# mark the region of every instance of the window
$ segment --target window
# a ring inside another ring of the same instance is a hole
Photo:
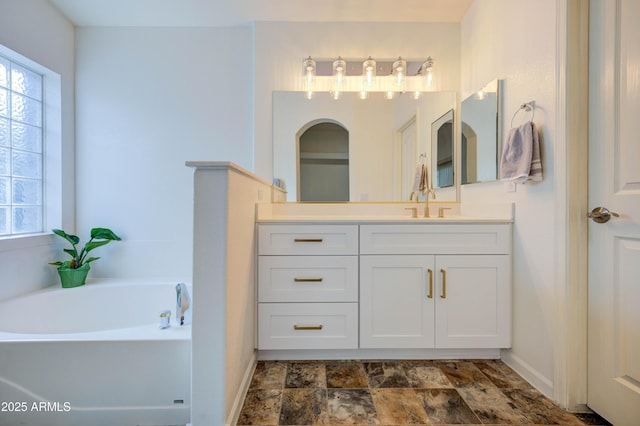
[[[59,224],[60,185],[60,76],[0,45],[0,237],[28,234],[44,233],[48,226]]]

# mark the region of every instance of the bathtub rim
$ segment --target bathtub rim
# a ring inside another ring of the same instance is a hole
[[[0,327],[0,343],[33,342],[58,341],[134,341],[139,340],[143,341],[166,340],[191,340],[191,323],[179,327],[172,318],[171,328],[160,329],[159,322],[137,326],[94,331],[67,333],[20,333],[5,331]],[[16,300],[59,291],[82,291],[95,286],[121,287],[132,284],[141,285],[174,285],[179,282],[185,282],[191,292],[192,288],[191,283],[185,280],[167,279],[111,278],[89,278],[84,286],[72,288],[62,288],[59,283],[8,299],[0,300],[0,305]]]

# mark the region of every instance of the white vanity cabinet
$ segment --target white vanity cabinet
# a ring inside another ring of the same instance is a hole
[[[511,222],[476,222],[453,221],[383,222],[350,220],[342,224],[303,222],[258,223],[258,349],[263,350],[318,349],[355,349],[368,356],[375,356],[381,349],[435,349],[440,354],[456,353],[446,349],[494,349],[511,347]]]
[[[358,345],[358,225],[300,225],[288,224],[266,225],[260,224],[258,231],[258,349],[355,349]]]
[[[510,224],[450,225],[361,225],[360,233],[360,348],[504,348],[510,346],[511,318],[511,262],[510,258],[511,228]]]

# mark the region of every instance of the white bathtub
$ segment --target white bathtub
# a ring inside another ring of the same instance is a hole
[[[83,426],[118,425],[178,425],[188,423],[190,407],[191,325],[179,327],[175,321],[175,282],[157,282],[134,280],[89,280],[86,286],[65,289],[56,286],[0,303],[0,425],[79,425]],[[172,311],[171,328],[159,329],[159,312],[167,309]]]

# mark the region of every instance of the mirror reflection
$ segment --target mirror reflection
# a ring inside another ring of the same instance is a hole
[[[369,99],[360,100],[357,93],[346,93],[338,100],[331,99],[329,93],[315,93],[313,100],[306,99],[302,92],[275,91],[273,95],[273,177],[285,181],[288,201],[408,201],[412,190],[415,172],[420,156],[427,157],[427,164],[432,164],[432,145],[431,124],[445,113],[455,107],[456,92],[424,92],[417,101],[408,92],[392,100],[385,100],[381,93],[371,93]],[[438,193],[438,200],[447,200],[446,196]],[[337,129],[343,129],[344,133],[340,136]]]
[[[454,140],[455,142],[454,132],[453,109],[452,109],[432,123],[432,138],[435,142],[433,145],[433,158],[435,159],[434,166],[436,171],[435,175],[434,184],[435,188],[444,188],[454,186]]]
[[[460,178],[461,184],[492,181],[497,179],[497,175],[500,147],[499,131],[500,127],[500,80],[494,80],[480,90],[463,100],[461,106],[461,140],[460,147],[461,153]]]

